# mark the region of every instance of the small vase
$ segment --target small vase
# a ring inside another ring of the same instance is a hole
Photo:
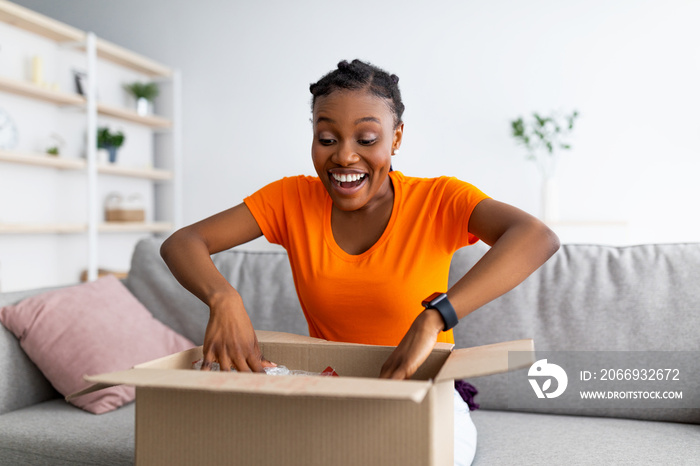
[[[143,98],[138,98],[136,103],[137,105],[137,109],[136,107],[137,114],[142,116],[146,116],[152,113],[151,109],[152,105],[150,101],[145,98],[141,97]]]
[[[543,222],[551,224],[559,220],[559,192],[558,183],[556,177],[552,175],[543,177],[542,182],[541,193],[542,211],[541,213]]]
[[[117,157],[117,147],[111,146],[105,148],[107,149],[109,155],[108,160],[111,163],[116,163]]]

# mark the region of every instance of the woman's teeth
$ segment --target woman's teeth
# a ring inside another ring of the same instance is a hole
[[[332,175],[335,180],[339,182],[353,182],[358,181],[362,179],[367,175],[365,174],[337,174],[333,173]]]

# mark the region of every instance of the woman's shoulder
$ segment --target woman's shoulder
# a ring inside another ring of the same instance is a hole
[[[317,176],[299,175],[294,176],[283,177],[280,181],[284,185],[289,188],[296,189],[301,189],[318,190],[319,188],[324,189],[324,188],[320,180]]]
[[[271,199],[280,199],[297,197],[302,198],[319,197],[325,190],[320,180],[316,177],[303,175],[292,176],[284,177],[268,183],[251,195],[251,197],[259,197]]]
[[[318,177],[305,175],[297,175],[293,176],[286,176],[271,182],[262,188],[264,189],[271,187],[276,187],[283,190],[288,189],[297,189],[300,187],[304,188],[305,187],[314,189],[322,186],[320,179]]]
[[[435,177],[427,177],[405,176],[402,172],[394,171],[390,173],[393,181],[408,187],[419,188],[424,188],[429,190],[438,188],[444,188],[450,186],[472,186],[471,184],[456,177],[444,175]]]
[[[322,197],[326,191],[322,183],[318,177],[305,175],[283,177],[267,186],[275,186],[274,190],[284,197],[290,197],[311,198]]]
[[[429,205],[448,203],[461,199],[471,203],[480,201],[488,196],[475,186],[454,176],[440,176],[431,178],[419,177],[408,177],[398,172],[396,175],[392,175],[392,179],[397,185],[402,197],[406,203],[418,205],[424,204]]]

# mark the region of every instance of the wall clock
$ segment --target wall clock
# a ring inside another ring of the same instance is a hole
[[[16,125],[14,121],[8,112],[1,108],[0,109],[0,150],[7,150],[12,149],[17,145],[18,139],[18,133]]]

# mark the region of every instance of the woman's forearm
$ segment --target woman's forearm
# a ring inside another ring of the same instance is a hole
[[[460,319],[489,302],[514,288],[549,259],[559,249],[559,241],[556,235],[545,225],[534,217],[518,222],[504,232],[493,244],[489,251],[456,283],[451,287],[447,294]]]
[[[211,308],[220,300],[233,297],[240,299],[237,292],[221,274],[213,263],[206,243],[201,236],[185,227],[171,235],[162,245],[160,251],[162,257],[173,275],[181,285],[192,293]]]
[[[245,204],[241,204],[174,232],[161,246],[161,255],[175,278],[182,285],[210,307],[210,309],[217,307],[221,300],[241,300],[237,292],[220,273],[211,259],[211,254],[229,249],[252,240],[263,234],[250,211]]]

